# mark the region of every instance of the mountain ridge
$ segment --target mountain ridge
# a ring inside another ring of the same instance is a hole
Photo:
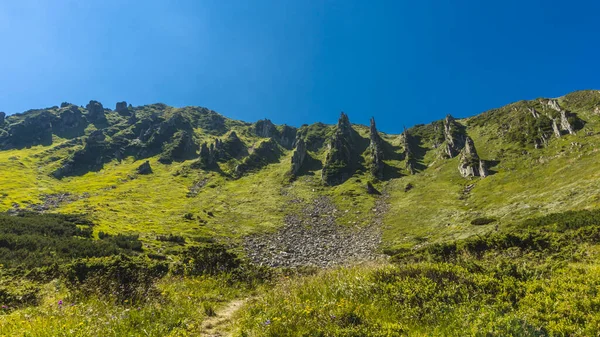
[[[111,232],[123,230],[140,233],[148,246],[165,245],[152,237],[176,231],[199,238],[217,236],[239,240],[243,235],[280,228],[288,201],[298,197],[307,201],[322,195],[330,197],[338,210],[356,209],[360,214],[342,213],[339,223],[369,224],[377,196],[368,193],[391,189],[389,214],[385,216],[383,247],[398,247],[488,231],[495,225],[473,227],[469,223],[478,218],[495,218],[500,226],[548,208],[542,187],[529,185],[551,178],[555,173],[536,173],[535,179],[526,178],[527,174],[547,169],[556,172],[554,166],[567,160],[593,160],[600,126],[600,93],[594,90],[573,92],[558,99],[521,101],[465,119],[448,118],[409,128],[399,135],[378,132],[374,119],[371,126],[350,123],[349,115],[342,115],[337,126],[316,123],[295,128],[262,120],[252,123],[231,120],[207,108],[194,107],[174,108],[159,103],[135,108],[119,101],[119,111],[104,109],[94,100],[84,109],[65,102],[51,111],[40,109],[7,117],[0,130],[0,167],[5,174],[0,186],[6,195],[0,198],[0,210],[39,208],[51,194],[71,193],[74,197],[49,210],[63,212],[79,209],[91,214],[100,224],[100,230]],[[524,208],[507,192],[522,191],[526,186],[538,204]],[[573,175],[581,184],[595,175],[586,168],[578,168]],[[567,194],[566,181],[545,183]],[[119,217],[123,213],[137,215],[132,224]],[[594,195],[590,190],[580,195],[594,205]],[[427,201],[432,194],[442,203],[437,205]],[[571,206],[554,205],[558,210],[582,204],[577,202]],[[138,167],[145,165],[144,171],[152,174],[138,174]],[[181,219],[188,213],[193,214],[194,220]],[[256,208],[268,211],[257,214]],[[534,168],[525,167],[535,161]]]

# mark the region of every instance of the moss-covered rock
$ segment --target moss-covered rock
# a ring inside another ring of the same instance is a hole
[[[356,167],[356,153],[353,148],[354,146],[353,131],[347,115],[342,112],[338,121],[335,132],[328,145],[328,151],[325,164],[322,171],[322,180],[328,185],[336,185],[343,182],[352,176]]]

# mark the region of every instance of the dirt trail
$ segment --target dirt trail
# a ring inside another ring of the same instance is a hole
[[[246,303],[249,299],[246,298],[232,301],[218,311],[215,316],[207,318],[202,324],[201,332],[201,336],[210,337],[223,337],[230,336],[230,333],[225,331],[227,325],[231,322],[231,318],[238,309]]]

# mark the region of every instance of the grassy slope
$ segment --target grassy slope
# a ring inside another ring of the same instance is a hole
[[[40,202],[40,195],[46,193],[69,192],[79,195],[87,192],[91,196],[59,207],[58,212],[87,212],[98,223],[97,230],[108,232],[137,232],[148,245],[159,245],[154,239],[156,235],[173,233],[200,240],[207,237],[237,238],[250,233],[274,229],[281,225],[283,217],[293,206],[289,201],[296,198],[308,200],[318,195],[330,195],[341,211],[340,223],[367,223],[371,218],[375,199],[364,192],[364,184],[371,179],[367,170],[359,172],[343,184],[335,187],[324,187],[320,181],[320,169],[315,170],[291,183],[286,178],[292,151],[285,151],[279,162],[247,175],[238,180],[229,179],[216,173],[189,169],[190,161],[165,165],[158,163],[156,157],[150,159],[155,174],[130,178],[141,161],[135,162],[130,158],[120,163],[112,162],[105,165],[103,171],[57,180],[47,175],[60,163],[52,158],[67,156],[68,148],[54,151],[50,148],[38,146],[31,149],[0,151],[0,211],[8,209],[14,201],[21,204]],[[470,225],[472,219],[485,216],[497,218],[500,227],[527,216],[568,209],[593,208],[598,206],[598,173],[595,166],[600,135],[587,135],[587,130],[600,130],[600,118],[593,113],[599,94],[585,92],[568,95],[560,101],[564,107],[579,114],[587,123],[584,129],[575,134],[552,140],[546,149],[521,148],[498,137],[499,117],[490,118],[485,126],[470,126],[469,119],[458,121],[466,126],[482,158],[498,160],[499,164],[491,169],[496,173],[484,179],[463,179],[457,171],[458,159],[440,159],[439,151],[426,141],[422,146],[428,150],[420,162],[428,168],[413,176],[406,175],[403,161],[397,160],[402,149],[398,135],[383,135],[396,152],[386,164],[403,175],[399,178],[376,184],[379,189],[385,188],[389,193],[390,210],[385,220],[385,246],[391,248],[405,247],[425,242],[460,238],[494,229],[495,224],[477,227]],[[233,128],[250,147],[261,140],[247,133],[241,123],[232,123]],[[208,182],[195,197],[187,198],[186,194],[191,186],[205,178]],[[361,137],[368,138],[368,127],[354,125]],[[325,158],[325,148],[310,154],[323,162]],[[215,138],[197,129],[198,139]],[[463,195],[464,187],[471,184],[475,185],[468,196]],[[191,212],[196,219],[188,221],[182,217]],[[415,186],[411,191],[403,192],[408,182]],[[224,170],[231,169],[234,163],[225,163]],[[56,139],[55,145],[65,140]]]
[[[221,240],[236,240],[248,233],[272,230],[281,225],[284,215],[300,205],[289,202],[297,198],[308,200],[319,195],[329,195],[341,211],[340,223],[368,223],[376,198],[365,194],[364,183],[372,177],[362,171],[338,187],[324,187],[317,169],[289,184],[286,177],[292,152],[286,151],[279,162],[234,181],[214,173],[189,169],[190,161],[165,165],[157,162],[158,156],[150,159],[154,174],[129,178],[141,162],[130,159],[106,164],[103,170],[57,181],[48,175],[58,164],[52,157],[64,157],[70,149],[55,150],[41,146],[22,150],[0,151],[0,211],[9,209],[14,201],[22,205],[40,202],[40,194],[64,192],[90,196],[59,207],[58,212],[87,212],[98,225],[95,231],[140,233],[151,250],[162,252],[173,244],[158,242],[155,235],[173,233],[200,240],[215,236]],[[397,298],[414,295],[418,304],[436,306],[437,302],[426,299],[438,293],[425,277],[384,288],[373,279],[383,271],[393,273],[396,267],[367,266],[323,272],[315,276],[285,281],[253,302],[240,313],[240,326],[259,335],[274,335],[288,331],[314,331],[316,327],[331,334],[395,335],[409,330],[416,335],[471,335],[484,330],[497,335],[520,332],[530,323],[539,326],[548,322],[552,330],[570,334],[573,321],[599,323],[595,317],[582,317],[597,309],[598,266],[598,245],[582,247],[588,255],[584,263],[576,261],[558,264],[553,277],[535,280],[526,285],[519,309],[507,315],[500,299],[482,314],[478,298],[464,302],[457,308],[430,308],[432,325],[415,326],[409,310],[423,311],[422,307],[395,307]],[[528,147],[529,155],[521,155],[522,149],[498,138],[495,124],[467,129],[483,159],[499,160],[495,174],[484,179],[466,180],[458,175],[458,159],[441,160],[431,144],[421,144],[429,150],[421,162],[430,168],[414,175],[375,184],[389,193],[390,210],[385,220],[385,245],[390,248],[409,247],[426,242],[447,241],[493,230],[496,225],[472,226],[469,220],[484,216],[496,217],[501,227],[512,225],[516,220],[550,211],[598,207],[598,174],[595,168],[600,135],[587,135],[586,129],[600,130],[600,118],[592,113],[595,104],[579,104],[580,100],[560,102],[588,122],[577,135],[552,140],[548,148],[538,150]],[[44,302],[39,306],[13,311],[2,319],[1,332],[13,335],[25,330],[42,335],[94,334],[109,335],[137,334],[143,326],[150,336],[198,334],[198,326],[205,316],[198,302],[220,307],[220,302],[244,295],[245,289],[223,287],[220,280],[165,278],[159,286],[168,300],[148,303],[138,311],[126,306],[110,306],[91,297],[66,310],[57,308],[56,302],[67,294],[60,284],[49,283]],[[470,275],[458,267],[448,267],[466,279],[466,284],[492,284],[495,277]],[[206,178],[207,182],[196,197],[186,198],[189,187]],[[440,292],[458,297],[464,289],[449,285]],[[403,161],[392,159],[385,163],[405,175]],[[401,153],[399,136],[384,135],[385,139]],[[355,332],[354,313],[363,321],[366,330]],[[465,185],[476,184],[468,197],[462,198]],[[249,145],[261,140],[238,133]],[[310,154],[323,161],[326,153],[322,150]],[[368,135],[366,127],[354,126],[364,138]],[[198,131],[200,140],[215,138]],[[185,213],[192,213],[197,219],[184,220]],[[582,316],[573,315],[572,306],[579,308]],[[420,265],[423,270],[447,267]],[[403,192],[408,183],[415,185],[411,191]],[[440,324],[438,318],[446,318],[448,325]],[[507,297],[500,292],[498,299]],[[512,287],[508,278],[506,288]],[[56,139],[55,146],[64,140]]]

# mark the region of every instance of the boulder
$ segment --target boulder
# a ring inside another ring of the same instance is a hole
[[[380,192],[373,186],[371,182],[367,182],[366,187],[366,189],[367,193],[373,195],[380,194]]]
[[[147,174],[152,174],[153,172],[151,167],[149,161],[146,161],[138,167],[136,171],[137,171],[138,174],[146,175]]]

